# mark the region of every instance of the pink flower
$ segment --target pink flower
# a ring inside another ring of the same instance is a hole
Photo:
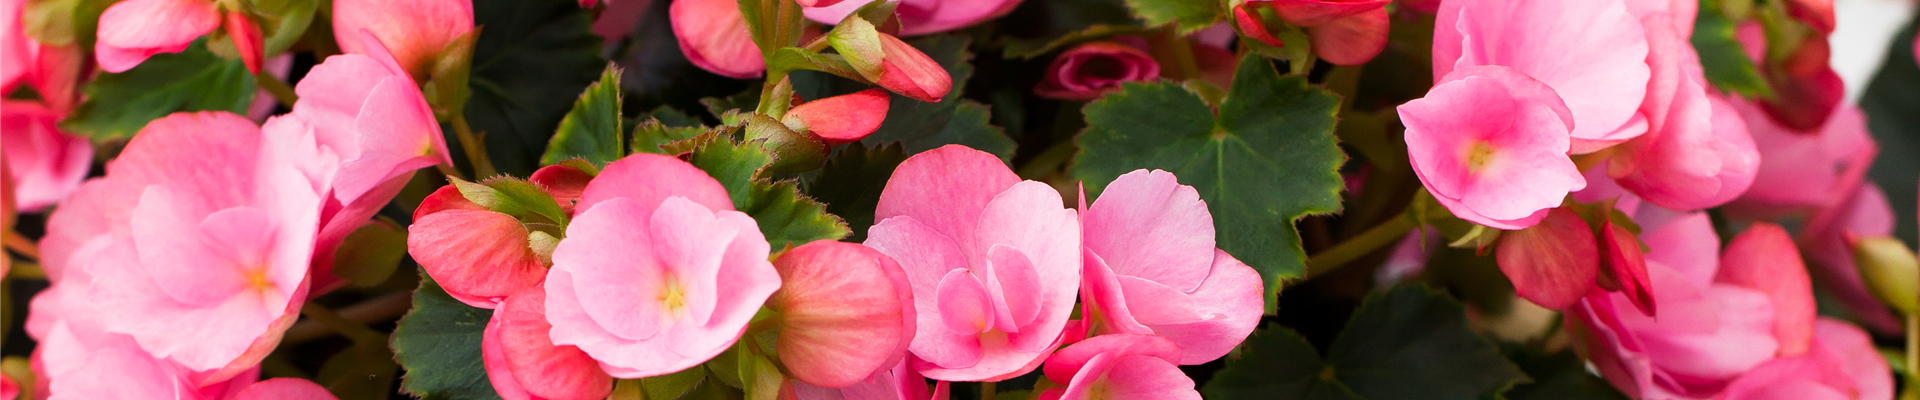
[[[1116,178],[1082,215],[1082,233],[1086,251],[1081,291],[1085,309],[1082,314],[1088,332],[1097,335],[1112,333],[1163,335],[1181,350],[1171,362],[1188,365],[1204,363],[1224,356],[1247,337],[1258,324],[1263,312],[1264,286],[1257,272],[1216,247],[1213,219],[1194,187],[1179,184],[1174,175],[1165,171],[1136,170]]]
[[[1747,123],[1760,155],[1756,178],[1750,189],[1728,206],[1728,210],[1745,217],[1762,218],[1792,212],[1822,208],[1839,202],[1842,196],[1849,196],[1864,179],[1865,172],[1879,150],[1868,132],[1864,114],[1856,107],[1848,106],[1838,109],[1816,135],[1805,135],[1776,123],[1756,106],[1740,101],[1732,101],[1733,106]]]
[[[181,52],[196,39],[213,31],[221,26],[222,18],[217,4],[206,0],[130,0],[114,4],[101,13],[95,55],[102,68],[109,72],[122,72],[130,69],[156,54]]]
[[[817,240],[785,252],[774,263],[783,284],[767,303],[779,313],[781,326],[776,342],[776,352],[793,377],[807,384],[830,388],[840,388],[858,384],[896,365],[903,358],[914,333],[916,320],[911,288],[901,267],[886,255],[858,244]]]
[[[23,25],[22,17],[26,0],[0,0],[0,95],[10,94],[13,89],[25,76],[31,63],[30,47],[36,44],[23,33]]]
[[[1422,99],[1413,100],[1397,108],[1407,129],[1405,135],[1414,169],[1432,196],[1456,215],[1482,225],[1503,229],[1520,229],[1537,223],[1570,192],[1585,188],[1585,180],[1567,155],[1574,120],[1553,89],[1511,68],[1500,66],[1463,68],[1444,78]]]
[[[728,0],[676,0],[670,5],[669,14],[673,29],[682,53],[695,65],[710,72],[727,77],[744,79],[759,76],[766,68],[760,48],[753,42],[750,31],[736,1]]]
[[[824,388],[795,380],[792,384],[796,399],[803,400],[949,400],[950,384],[946,381],[937,381],[930,390],[924,377],[912,367],[913,361],[910,356],[900,360],[889,370],[882,370],[863,380],[844,388]]]
[[[1384,49],[1388,39],[1389,18],[1385,7],[1387,0],[1256,0],[1236,9],[1236,20],[1242,29],[1253,33],[1265,43],[1275,46],[1284,45],[1271,36],[1249,7],[1269,7],[1288,25],[1304,28],[1309,36],[1312,51],[1319,57],[1337,65],[1360,65],[1371,59]]]
[[[859,141],[877,130],[884,120],[890,105],[891,98],[882,89],[870,89],[864,91],[826,98],[794,105],[784,118],[788,125],[800,125],[815,137],[831,146]]]
[[[1853,237],[1890,236],[1894,229],[1895,214],[1881,188],[1871,183],[1864,183],[1842,201],[1819,210],[1803,226],[1797,237],[1812,265],[1811,272],[1833,297],[1848,308],[1853,318],[1874,331],[1895,334],[1900,332],[1902,322],[1889,308],[1870,293],[1853,260]]]
[[[1647,123],[1647,133],[1622,145],[1622,152],[1611,158],[1608,173],[1622,186],[1644,199],[1669,209],[1690,210],[1714,207],[1732,200],[1752,184],[1760,158],[1741,118],[1726,101],[1706,95],[1707,85],[1693,48],[1675,27],[1677,20],[1667,14],[1656,12],[1642,19],[1650,48],[1647,60],[1652,72],[1646,96],[1640,110]]]
[[[201,383],[218,382],[251,367],[273,349],[303,303],[308,289],[308,260],[313,253],[321,200],[314,183],[301,174],[294,164],[306,160],[270,154],[260,129],[241,116],[223,113],[182,113],[154,121],[143,129],[109,168],[107,181],[115,186],[109,190],[82,194],[135,197],[130,209],[114,210],[125,219],[109,219],[109,234],[114,245],[129,246],[127,257],[88,265],[93,281],[87,293],[95,302],[108,331],[130,335],[148,352],[190,369]],[[284,135],[270,130],[266,136]]]
[[[414,223],[408,229],[408,252],[452,297],[474,307],[493,309],[509,296],[525,288],[539,285],[546,278],[548,261],[533,250],[529,237],[531,231],[513,216],[489,210],[467,200],[454,185],[447,185],[429,195],[415,212]]]
[[[1565,100],[1574,154],[1591,152],[1643,134],[1646,122],[1636,112],[1646,94],[1649,71],[1646,61],[1648,49],[1643,28],[1618,0],[1577,1],[1533,0],[1460,0],[1443,2],[1437,15],[1433,54],[1434,77],[1442,81],[1455,70],[1478,65],[1501,65],[1542,82]]]
[[[1777,226],[1757,225],[1737,239],[1723,255],[1717,253],[1719,243],[1706,214],[1697,212],[1668,218],[1643,210],[1638,219],[1647,230],[1642,237],[1653,250],[1646,256],[1652,291],[1661,307],[1658,319],[1632,310],[1629,299],[1621,294],[1596,293],[1582,300],[1566,313],[1569,324],[1582,332],[1590,360],[1613,385],[1635,398],[1712,399],[1744,374],[1777,357],[1807,353],[1813,320],[1811,292],[1796,253]]]
[[[6,376],[0,376],[0,399],[14,399],[19,395],[20,391],[19,386]]]
[[[1728,400],[1771,399],[1894,399],[1892,375],[1886,360],[1880,356],[1867,333],[1847,323],[1822,316],[1814,325],[1814,340],[1809,351],[1803,355],[1776,358],[1752,369],[1727,386],[1720,399]]]
[[[1151,335],[1119,334],[1096,336],[1066,347],[1049,358],[1044,371],[1048,380],[1067,385],[1048,389],[1039,395],[1040,400],[1079,400],[1113,398],[1166,399],[1202,399],[1191,380],[1177,366],[1181,351],[1171,340]]]
[[[19,211],[34,212],[46,209],[76,190],[86,177],[93,158],[93,147],[87,139],[66,134],[57,127],[62,116],[41,104],[25,101],[7,100],[0,103],[0,141],[7,143],[0,154],[4,156],[6,173],[11,174],[13,202]]]
[[[725,188],[706,173],[681,160],[661,155],[637,154],[612,163],[586,187],[575,217],[553,256],[554,264],[544,285],[547,296],[546,311],[554,345],[577,347],[599,362],[611,376],[628,379],[668,374],[705,362],[733,344],[768,297],[781,286],[779,275],[767,258],[770,248],[752,217],[734,210]]]
[[[613,380],[592,358],[574,346],[556,345],[551,341],[548,333],[552,327],[546,320],[545,289],[535,286],[529,286],[508,297],[495,311],[483,334],[482,353],[489,379],[498,393],[507,400],[543,399],[548,400],[585,400],[605,398],[612,390]]]
[[[900,0],[897,10],[901,25],[900,36],[915,36],[955,30],[1006,15],[1020,4],[1022,0]],[[806,17],[820,23],[831,24],[837,23],[858,9],[875,0],[824,1],[816,0],[814,5],[804,10]]]
[[[471,0],[421,0],[400,2],[377,0],[338,0],[333,3],[333,31],[342,51],[353,54],[374,54],[372,43],[361,39],[363,32],[369,33],[385,45],[387,50],[379,50],[382,54],[390,50],[401,70],[417,81],[425,81],[434,62],[448,45],[475,29]]]
[[[297,134],[288,136],[289,148],[318,150],[287,150],[292,152],[315,151],[322,156],[339,160],[336,165],[302,167],[302,171],[328,191],[322,215],[323,226],[314,256],[314,290],[321,294],[345,283],[331,274],[334,251],[342,241],[400,192],[415,170],[442,163],[451,165],[444,137],[423,95],[401,67],[371,36],[363,35],[366,54],[335,55],[314,67],[295,89],[301,98],[290,113],[277,119]]]
[[[42,340],[34,355],[35,372],[41,380],[39,397],[51,400],[134,399],[164,398],[187,400],[212,400],[236,398],[239,392],[257,379],[257,370],[251,370],[230,380],[213,382],[203,385],[190,378],[191,372],[176,364],[151,356],[125,336],[72,330],[64,325]]]
[[[917,331],[908,349],[919,359],[914,367],[935,380],[1001,380],[1034,370],[1060,342],[1075,302],[1081,275],[1081,235],[1075,210],[1065,208],[1058,192],[1044,183],[1022,180],[993,155],[957,145],[951,145],[911,156],[894,171],[879,199],[874,225],[865,244],[899,262],[913,290]]]
[[[254,383],[238,393],[234,400],[338,400],[323,387],[311,381],[294,378],[275,378]]]
[[[1060,54],[1048,67],[1045,78],[1034,90],[1041,97],[1064,100],[1092,100],[1106,93],[1118,90],[1123,82],[1145,82],[1160,79],[1160,66],[1150,55],[1138,48],[1120,43],[1101,41],[1081,44]]]

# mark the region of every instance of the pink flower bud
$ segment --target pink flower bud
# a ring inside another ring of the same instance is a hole
[[[447,185],[430,195],[416,211],[413,225],[409,227],[408,251],[424,270],[454,298],[475,307],[492,309],[508,296],[524,288],[536,286],[546,278],[546,262],[530,247],[529,230],[512,216],[484,209],[466,200],[455,186]]]
[[[262,33],[259,27],[250,16],[243,12],[230,10],[225,13],[224,18],[227,31],[241,59],[250,72],[257,75],[261,73],[264,60],[264,47]]]
[[[781,313],[781,329],[776,343],[777,352],[793,377],[809,384],[829,388],[847,387],[895,365],[904,356],[915,329],[916,319],[911,287],[904,272],[890,257],[858,244],[827,241],[817,241],[787,251],[773,264],[781,275],[783,286],[769,301],[769,305]]]
[[[870,77],[884,88],[908,97],[927,102],[937,102],[947,95],[952,85],[951,78],[945,69],[922,52],[891,35],[879,34],[880,47],[885,54],[881,64],[882,70],[877,77]]]
[[[670,5],[669,14],[673,30],[682,52],[693,64],[712,73],[733,78],[750,78],[761,75],[766,68],[761,49],[753,41],[750,30],[736,0],[676,0]]]
[[[1122,83],[1151,81],[1160,78],[1160,66],[1151,56],[1137,48],[1114,42],[1092,42],[1079,45],[1061,54],[1048,66],[1045,78],[1035,89],[1035,93],[1043,97],[1064,100],[1092,100],[1106,93],[1119,90]]]
[[[362,31],[368,32],[390,52],[402,70],[416,81],[423,82],[427,79],[434,62],[448,45],[475,28],[471,0],[421,0],[400,2],[380,0],[338,0],[333,3],[333,32],[342,51],[353,54],[370,54],[369,43],[361,39]]]
[[[829,146],[833,146],[858,141],[877,130],[886,117],[890,104],[891,97],[882,89],[870,89],[864,91],[807,102],[793,107],[785,117],[788,125],[804,125],[809,132]]]

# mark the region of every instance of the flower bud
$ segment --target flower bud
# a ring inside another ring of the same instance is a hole
[[[952,82],[951,77],[942,66],[917,49],[893,36],[879,32],[873,24],[861,18],[850,18],[828,34],[828,41],[861,76],[895,93],[926,102],[938,102],[951,90]]]
[[[808,133],[831,146],[858,141],[876,131],[887,116],[891,97],[879,88],[807,102],[793,107],[783,118],[783,122],[791,128]]]
[[[1916,261],[1915,253],[1898,239],[1885,236],[1872,236],[1853,239],[1855,264],[1859,267],[1859,272],[1873,294],[1892,307],[1907,315],[1913,315],[1920,310],[1920,261]]]
[[[241,60],[251,73],[258,75],[261,71],[265,53],[262,31],[256,22],[244,12],[229,10],[224,15],[226,30],[231,41],[235,47]]]
[[[903,270],[892,258],[859,244],[828,241],[817,241],[789,250],[773,263],[783,282],[782,288],[773,294],[768,305],[780,312],[781,324],[776,351],[795,379],[817,386],[835,388],[852,385],[894,365],[904,356],[916,323],[912,293]]]
[[[1135,47],[1113,42],[1093,42],[1080,45],[1061,54],[1049,66],[1044,79],[1035,89],[1036,94],[1042,97],[1065,100],[1092,100],[1106,93],[1118,90],[1122,83],[1151,81],[1160,78],[1160,65],[1147,53]]]

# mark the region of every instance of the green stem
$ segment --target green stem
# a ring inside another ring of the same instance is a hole
[[[790,109],[794,92],[786,71],[769,71],[767,81],[763,86],[763,89],[757,110],[758,113],[771,117],[777,120],[784,117],[785,112]]]
[[[1910,380],[1909,384],[1920,383],[1911,381],[1913,376],[1920,375],[1920,315],[1908,315],[1906,321],[1906,370]]]
[[[261,88],[266,90],[271,94],[284,106],[291,108],[298,101],[298,96],[294,88],[279,79],[268,74],[256,74],[256,84]]]
[[[332,310],[309,300],[301,310],[301,314],[357,342],[364,341],[384,341],[387,337],[361,324],[349,321]]]
[[[1410,216],[1402,215],[1393,218],[1333,247],[1309,257],[1306,267],[1308,280],[1326,274],[1384,247],[1395,243],[1419,225]]]
[[[1190,43],[1171,25],[1160,29],[1151,36],[1152,42],[1150,46],[1152,56],[1163,66],[1172,67],[1166,72],[1170,72],[1168,78],[1181,82],[1200,77],[1199,68]]]
[[[474,176],[482,178],[494,176],[497,172],[489,157],[484,144],[479,136],[473,132],[471,127],[463,114],[454,114],[451,123],[455,130],[456,136],[474,169]]]
[[[996,400],[996,382],[989,381],[981,383],[981,400]]]
[[[4,242],[4,247],[26,257],[38,261],[40,252],[37,244],[32,240],[16,232],[9,230],[0,233],[0,242]]]

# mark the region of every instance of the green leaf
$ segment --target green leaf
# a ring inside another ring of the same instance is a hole
[[[1212,25],[1223,18],[1227,12],[1226,3],[1221,0],[1126,0],[1126,4],[1131,7],[1136,15],[1152,26],[1175,23],[1182,35],[1200,30]]]
[[[704,382],[707,373],[705,367],[696,366],[682,371],[666,375],[643,378],[639,380],[647,399],[676,399],[680,398]]]
[[[1339,211],[1343,182],[1337,171],[1345,159],[1333,134],[1338,97],[1308,84],[1303,76],[1281,76],[1266,60],[1251,56],[1243,60],[1217,118],[1203,99],[1175,84],[1127,84],[1121,92],[1109,95],[1085,107],[1089,126],[1077,140],[1081,152],[1075,156],[1072,175],[1086,184],[1088,193],[1096,193],[1119,175],[1138,169],[1161,169],[1175,173],[1183,184],[1194,186],[1213,214],[1219,247],[1261,272],[1268,289],[1267,308],[1271,313],[1280,281],[1303,274],[1305,254],[1292,222],[1305,215]]]
[[[848,79],[866,81],[848,60],[837,54],[824,54],[796,47],[788,47],[777,50],[766,63],[771,71],[781,72],[799,70],[809,70],[825,72]]]
[[[284,53],[303,37],[311,24],[321,1],[317,0],[254,0],[248,2],[253,14],[258,17],[263,34],[265,55],[271,56]]]
[[[84,87],[87,98],[62,124],[63,129],[99,140],[129,138],[151,121],[176,112],[201,111],[226,111],[244,114],[252,102],[256,90],[254,78],[240,60],[225,60],[206,50],[206,40],[201,38],[180,53],[155,55],[134,68],[121,73],[101,73]]]
[[[1628,400],[1626,396],[1611,386],[1606,380],[1587,371],[1583,360],[1571,350],[1550,354],[1542,354],[1530,349],[1520,349],[1510,356],[1535,382],[1516,386],[1502,397],[1511,400]]]
[[[892,173],[908,156],[899,144],[876,147],[869,147],[859,143],[854,143],[843,149],[827,163],[825,167],[805,187],[805,193],[827,204],[826,211],[844,219],[847,225],[854,227],[868,227],[874,224],[874,214],[881,192]],[[864,241],[865,230],[854,230],[848,240],[855,242]]]
[[[570,0],[474,0],[475,25],[485,27],[475,47],[469,86],[473,90],[464,112],[475,132],[483,135],[493,163],[503,175],[526,176],[534,171],[554,130],[586,87],[597,80],[608,62],[599,56],[602,39],[590,31],[591,14]],[[454,160],[465,159],[462,154],[454,154]],[[454,131],[447,127],[444,131],[451,136]],[[460,153],[459,146],[450,149]]]
[[[1719,89],[1752,97],[1770,97],[1772,92],[1766,79],[1761,75],[1743,47],[1735,37],[1735,24],[1719,12],[1702,12],[1697,15],[1691,43],[1697,50],[1706,79]]]
[[[803,195],[794,180],[771,182],[757,177],[758,172],[772,162],[773,156],[757,142],[738,143],[726,135],[716,135],[693,151],[689,161],[712,176],[727,189],[736,209],[753,217],[766,237],[776,251],[789,245],[794,246],[817,240],[832,240],[844,237],[852,231],[838,217],[825,212],[826,206]]]
[[[627,148],[621,143],[621,112],[622,102],[619,82],[620,70],[609,62],[599,81],[587,87],[574,104],[572,110],[562,119],[541,160],[542,165],[552,165],[570,159],[578,158],[592,162],[599,167],[623,157]]]
[[[1147,28],[1127,25],[1094,25],[1084,29],[1051,38],[1029,39],[1009,39],[1003,50],[1003,56],[1007,58],[1029,59],[1064,49],[1076,44],[1123,35],[1140,35],[1148,32]]]
[[[989,124],[988,109],[978,103],[962,99],[963,90],[973,71],[967,51],[970,40],[964,36],[938,35],[913,39],[908,42],[945,68],[952,78],[953,88],[940,102],[927,103],[892,93],[888,114],[881,127],[862,141],[870,147],[901,142],[909,153],[917,153],[950,144],[960,144],[995,154],[1005,160],[1010,159],[1016,144],[1000,129]],[[797,73],[792,76],[796,92],[809,100],[856,92],[870,87],[856,82],[826,78],[820,74]]]
[[[358,228],[347,236],[336,249],[333,264],[333,274],[352,283],[354,287],[366,288],[380,284],[389,279],[407,254],[407,231],[386,217],[380,217]]]
[[[331,357],[322,367],[315,381],[325,386],[338,399],[367,399],[384,398],[392,393],[392,379],[399,367],[394,361],[394,355],[385,342],[378,340],[356,340],[353,344]]]
[[[427,399],[499,399],[487,376],[481,354],[482,335],[492,311],[472,307],[453,299],[428,276],[422,273],[420,288],[415,291],[412,310],[397,323],[392,340],[394,359],[407,370],[400,385],[404,392]]]
[[[765,356],[752,351],[737,351],[739,358],[738,372],[744,385],[747,400],[773,400],[777,399],[782,385],[785,378],[774,363]]]
[[[1527,378],[1522,372],[1499,352],[1495,345],[1468,329],[1464,306],[1434,290],[1417,286],[1404,286],[1370,295],[1332,344],[1324,360],[1300,335],[1285,327],[1271,327],[1249,338],[1240,357],[1232,360],[1201,389],[1209,398],[1226,400],[1249,399],[1489,399]]]

